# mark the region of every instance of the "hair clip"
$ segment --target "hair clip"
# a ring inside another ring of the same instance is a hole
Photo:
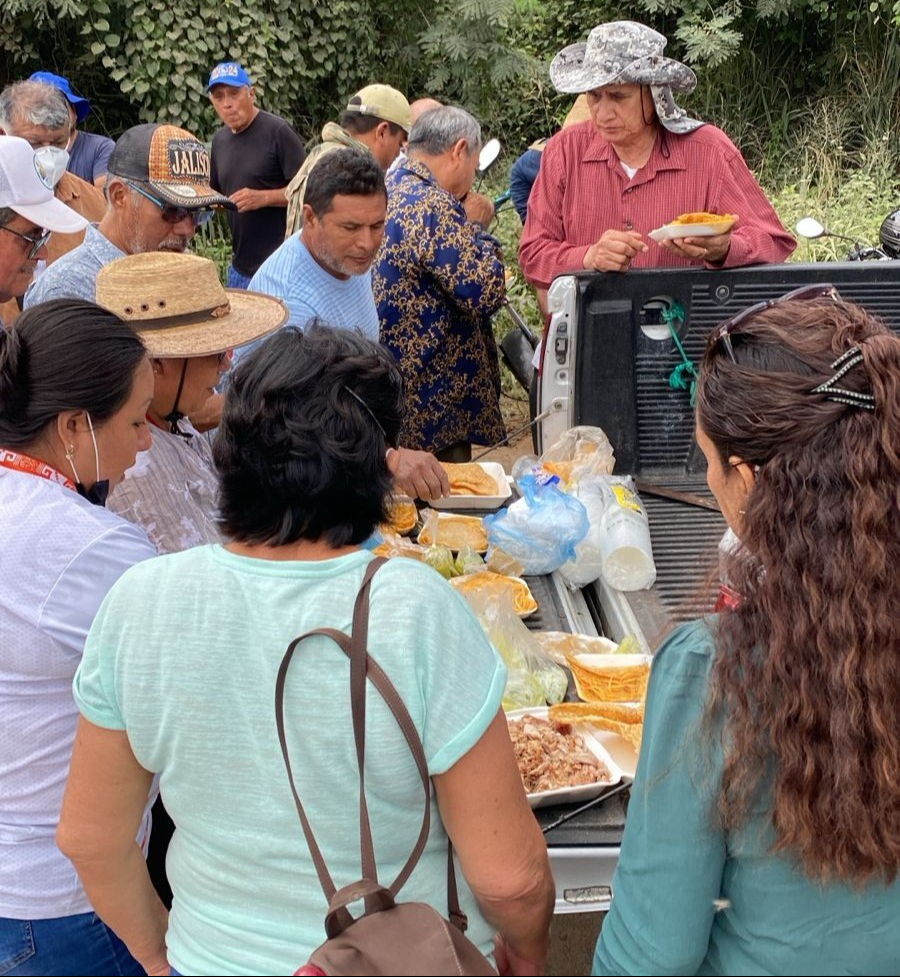
[[[811,393],[824,395],[826,399],[862,409],[875,412],[875,398],[872,394],[847,389],[836,385],[852,368],[864,363],[863,353],[859,346],[854,346],[849,349],[831,364],[831,369],[835,371],[833,376],[812,390]]]
[[[387,441],[387,436],[384,428],[374,413],[369,406],[363,399],[363,398],[350,388],[345,385],[342,388],[353,397],[364,409],[372,419]]]

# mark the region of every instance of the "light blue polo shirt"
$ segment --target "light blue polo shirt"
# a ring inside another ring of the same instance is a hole
[[[88,225],[83,242],[71,251],[61,256],[34,281],[26,293],[23,304],[25,309],[53,299],[78,298],[93,302],[96,296],[96,279],[101,268],[126,254],[101,233],[96,224]]]

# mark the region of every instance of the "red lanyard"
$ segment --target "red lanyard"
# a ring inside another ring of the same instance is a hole
[[[76,485],[72,480],[45,462],[17,452],[6,449],[0,449],[0,467],[34,475],[54,482],[76,492]]]

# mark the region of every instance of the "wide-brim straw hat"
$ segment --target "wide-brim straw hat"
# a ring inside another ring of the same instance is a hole
[[[176,358],[212,355],[253,342],[275,331],[287,321],[288,311],[281,299],[248,290],[224,289],[213,261],[195,255],[167,252],[148,252],[116,259],[101,269],[96,279],[96,302],[133,325],[152,358]]]

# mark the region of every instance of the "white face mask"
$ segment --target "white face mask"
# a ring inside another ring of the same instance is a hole
[[[35,151],[35,162],[43,169],[44,177],[51,187],[55,188],[61,178],[66,171],[69,160],[69,155],[67,151],[51,146],[45,146]]]

